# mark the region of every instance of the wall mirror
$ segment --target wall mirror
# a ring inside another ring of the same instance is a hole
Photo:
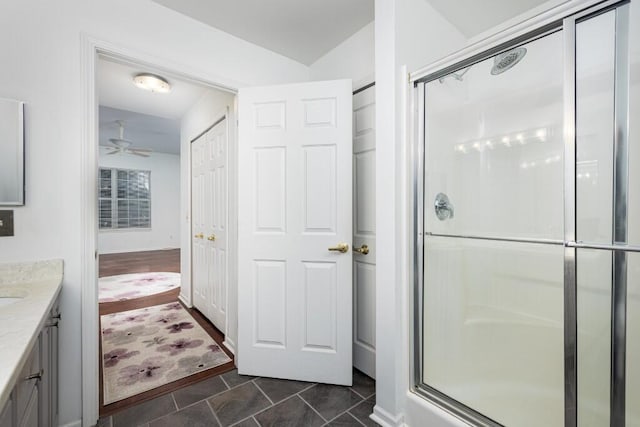
[[[20,101],[0,98],[0,206],[17,206],[24,205],[24,103]]]

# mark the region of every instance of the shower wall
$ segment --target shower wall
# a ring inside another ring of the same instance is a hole
[[[527,55],[511,69],[499,75],[490,75],[493,59],[486,60],[471,66],[461,81],[452,76],[426,84],[426,137],[428,142],[426,152],[427,181],[426,210],[427,229],[435,233],[460,234],[520,238],[544,238],[563,239],[562,194],[563,171],[562,160],[563,146],[562,131],[563,120],[562,75],[562,38],[559,32],[527,44]],[[447,193],[454,207],[454,219],[450,221],[438,221],[430,208],[438,192]]]

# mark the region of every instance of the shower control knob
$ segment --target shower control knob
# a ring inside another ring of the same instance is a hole
[[[434,204],[435,213],[438,219],[442,221],[448,219],[452,219],[454,216],[454,209],[452,204],[451,204],[447,195],[443,193],[437,193]]]

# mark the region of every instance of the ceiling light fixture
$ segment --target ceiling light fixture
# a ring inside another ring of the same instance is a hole
[[[133,80],[135,85],[139,88],[153,92],[160,93],[167,93],[171,91],[171,86],[167,80],[160,76],[149,73],[141,73],[134,76]]]

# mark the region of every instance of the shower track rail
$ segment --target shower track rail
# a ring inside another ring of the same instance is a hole
[[[425,232],[423,236],[434,237],[441,237],[461,239],[467,239],[489,241],[520,243],[542,244],[563,246],[569,248],[603,250],[627,252],[640,252],[640,246],[636,245],[629,245],[621,242],[610,244],[605,244],[577,241],[565,241],[557,239],[514,238],[506,237],[499,237],[472,235]]]

